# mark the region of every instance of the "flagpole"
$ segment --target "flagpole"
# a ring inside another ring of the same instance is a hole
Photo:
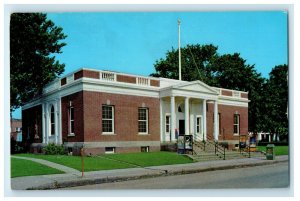
[[[178,44],[179,58],[179,80],[182,80],[181,75],[181,55],[180,40],[180,24],[181,22],[179,18],[178,21]]]

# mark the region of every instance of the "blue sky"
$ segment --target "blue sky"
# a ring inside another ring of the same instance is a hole
[[[165,57],[165,53],[173,47],[177,48],[178,40],[177,27],[177,19],[180,18],[181,22],[181,42],[182,46],[189,44],[213,44],[218,46],[218,54],[231,54],[237,52],[241,54],[241,57],[247,60],[247,64],[254,64],[257,71],[267,78],[268,74],[275,65],[287,64],[288,60],[287,19],[287,13],[282,11],[250,12],[233,12],[131,12],[73,13],[48,13],[48,18],[52,20],[56,25],[62,27],[64,33],[68,36],[65,41],[68,44],[62,49],[63,53],[55,57],[66,66],[64,74],[69,73],[79,68],[84,67],[106,70],[111,70],[142,75],[148,75],[154,72],[154,64],[156,60]],[[18,110],[12,115],[16,118],[20,118],[20,110]]]

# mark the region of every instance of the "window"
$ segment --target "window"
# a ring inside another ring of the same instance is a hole
[[[115,153],[115,147],[105,147],[105,153],[107,154],[111,154]]]
[[[219,129],[219,135],[221,135],[221,113],[218,113],[218,121],[219,125],[218,123]]]
[[[178,107],[178,112],[184,113],[184,106],[185,108],[184,104],[180,104]]]
[[[51,108],[51,112],[50,116],[51,115],[50,120],[51,128],[50,126],[51,129],[51,133],[50,131],[51,135],[55,135],[55,116],[54,107],[52,104]]]
[[[234,134],[239,135],[239,129],[240,131],[239,124],[240,118],[239,114],[234,114]]]
[[[16,132],[21,132],[21,127],[16,127],[16,131],[15,129]]]
[[[147,134],[148,132],[148,108],[139,108],[138,111],[138,132],[141,133]]]
[[[69,134],[74,134],[74,107],[70,107],[69,112]]]
[[[141,148],[141,152],[149,152],[149,146],[142,146]]]
[[[202,117],[201,116],[197,116],[196,121],[196,132],[197,134],[201,134],[202,132],[202,125],[201,127]]]
[[[165,117],[165,133],[170,133],[170,116],[168,113]]]
[[[113,106],[103,105],[102,108],[102,132],[105,133],[114,133],[114,108]]]

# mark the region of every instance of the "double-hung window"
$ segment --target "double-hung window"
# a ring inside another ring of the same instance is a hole
[[[169,135],[170,131],[170,116],[168,113],[165,117],[165,133],[168,133]]]
[[[196,133],[198,134],[202,134],[202,116],[197,116],[196,121]]]
[[[114,106],[107,105],[103,105],[102,108],[102,133],[107,134],[113,134],[114,132]]]
[[[54,107],[52,104],[51,108],[50,119],[51,128],[50,126],[51,130],[51,133],[50,131],[51,135],[55,135],[55,114]]]
[[[69,109],[69,134],[74,134],[74,107],[71,106]]]
[[[240,125],[240,115],[238,114],[234,114],[234,135],[239,135]]]
[[[148,134],[148,108],[139,108],[138,111],[138,133],[143,134]]]

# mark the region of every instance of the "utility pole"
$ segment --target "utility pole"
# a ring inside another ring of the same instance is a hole
[[[182,80],[181,73],[181,55],[180,40],[180,24],[181,22],[179,18],[178,21],[178,44],[179,58],[179,80]]]

